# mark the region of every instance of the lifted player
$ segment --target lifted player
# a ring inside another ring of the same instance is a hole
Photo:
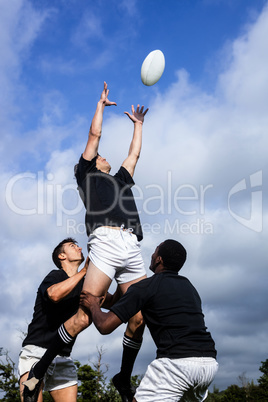
[[[134,131],[127,158],[123,162],[117,173],[113,176],[109,174],[111,168],[108,162],[98,154],[99,143],[102,131],[103,113],[106,106],[116,105],[116,103],[108,100],[109,91],[105,82],[104,87],[92,121],[86,147],[75,170],[80,195],[86,208],[86,226],[87,230],[90,262],[83,289],[97,296],[104,296],[114,278],[115,278],[123,295],[130,285],[145,278],[146,274],[139,244],[143,236],[139,217],[131,188],[134,184],[133,175],[140,154],[142,142],[142,129],[145,116],[148,110],[137,105],[136,112],[132,104],[132,114],[125,112],[134,125]],[[123,340],[123,350],[121,370],[113,379],[113,383],[120,393],[123,401],[131,401],[134,393],[130,383],[130,379],[135,360],[141,345],[144,327],[141,313],[137,312],[134,317],[130,317]],[[25,392],[33,388],[42,378],[50,362],[66,343],[71,342],[76,335],[91,324],[91,320],[83,308],[80,308],[76,315],[62,325],[57,336],[43,357],[29,374],[29,379],[25,383]]]

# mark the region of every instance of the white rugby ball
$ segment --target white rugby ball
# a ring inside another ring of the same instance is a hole
[[[164,71],[165,65],[165,59],[164,55],[161,50],[155,50],[151,52],[150,52],[144,60],[141,69],[141,79],[144,85],[150,86],[156,84],[154,83],[158,82],[162,75]]]

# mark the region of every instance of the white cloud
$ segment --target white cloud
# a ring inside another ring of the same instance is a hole
[[[268,97],[267,93],[268,81],[267,73],[268,55],[268,46],[267,41],[263,40],[268,34],[267,20],[268,8],[266,5],[257,22],[248,27],[248,31],[244,35],[233,42],[228,50],[231,54],[231,64],[226,72],[221,75],[219,81],[219,86],[220,90],[224,95],[230,107],[234,108],[243,113],[247,113],[247,118],[253,117],[254,121],[258,117],[267,119],[267,114],[265,113]]]
[[[88,48],[94,40],[104,40],[104,36],[102,24],[102,20],[92,11],[90,12],[86,12],[83,14],[79,24],[76,28],[72,36],[71,40],[76,46],[80,47],[84,47]]]
[[[1,2],[0,7],[0,46],[1,50],[0,67],[0,84],[1,88],[0,101],[1,115],[0,119],[1,131],[1,152],[4,157],[7,149],[16,151],[16,141],[18,145],[22,139],[19,135],[21,131],[23,117],[22,110],[25,105],[26,94],[28,90],[21,80],[21,74],[24,62],[28,59],[32,45],[40,33],[45,21],[50,17],[51,10],[42,11],[34,9],[31,3],[26,0],[15,0],[11,2]],[[1,164],[5,170],[5,158],[1,158]],[[14,137],[18,138],[14,141]]]
[[[15,0],[11,3],[5,2],[1,2],[0,9],[0,36],[1,58],[0,65],[1,99],[5,101],[3,104],[4,106],[12,93],[18,83],[17,81],[21,72],[22,62],[29,54],[29,50],[40,32],[41,29],[44,22],[49,15],[49,9],[44,12],[35,10],[29,1],[25,0]]]
[[[137,7],[137,0],[120,0],[122,1],[118,2],[120,8],[127,11],[128,14],[132,16],[132,17],[137,15],[138,12]]]

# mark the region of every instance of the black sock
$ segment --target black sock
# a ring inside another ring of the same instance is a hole
[[[125,334],[124,333],[123,342],[123,352],[121,365],[120,374],[122,381],[126,382],[130,382],[130,380],[135,361],[142,343],[142,340],[136,340],[131,338]]]
[[[64,324],[62,324],[59,328],[53,340],[43,356],[37,364],[35,365],[33,370],[34,372],[35,377],[39,379],[43,378],[49,366],[54,358],[59,354],[66,344],[68,344],[72,342],[75,338],[70,335],[66,330],[64,326]]]

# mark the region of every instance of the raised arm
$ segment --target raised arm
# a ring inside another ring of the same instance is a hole
[[[91,160],[97,155],[98,151],[99,142],[101,137],[103,118],[103,114],[105,106],[117,105],[115,102],[110,102],[108,99],[109,90],[108,90],[106,81],[104,84],[104,88],[101,94],[100,100],[98,101],[95,113],[93,118],[91,124],[89,132],[87,144],[83,154],[84,159]]]
[[[140,105],[137,105],[136,112],[132,104],[132,114],[125,112],[125,114],[131,119],[134,124],[134,130],[132,139],[129,150],[128,156],[123,162],[122,166],[126,168],[133,178],[135,168],[140,155],[141,148],[142,144],[142,128],[144,120],[144,116],[147,114],[148,108],[144,111],[144,105],[140,109]]]

